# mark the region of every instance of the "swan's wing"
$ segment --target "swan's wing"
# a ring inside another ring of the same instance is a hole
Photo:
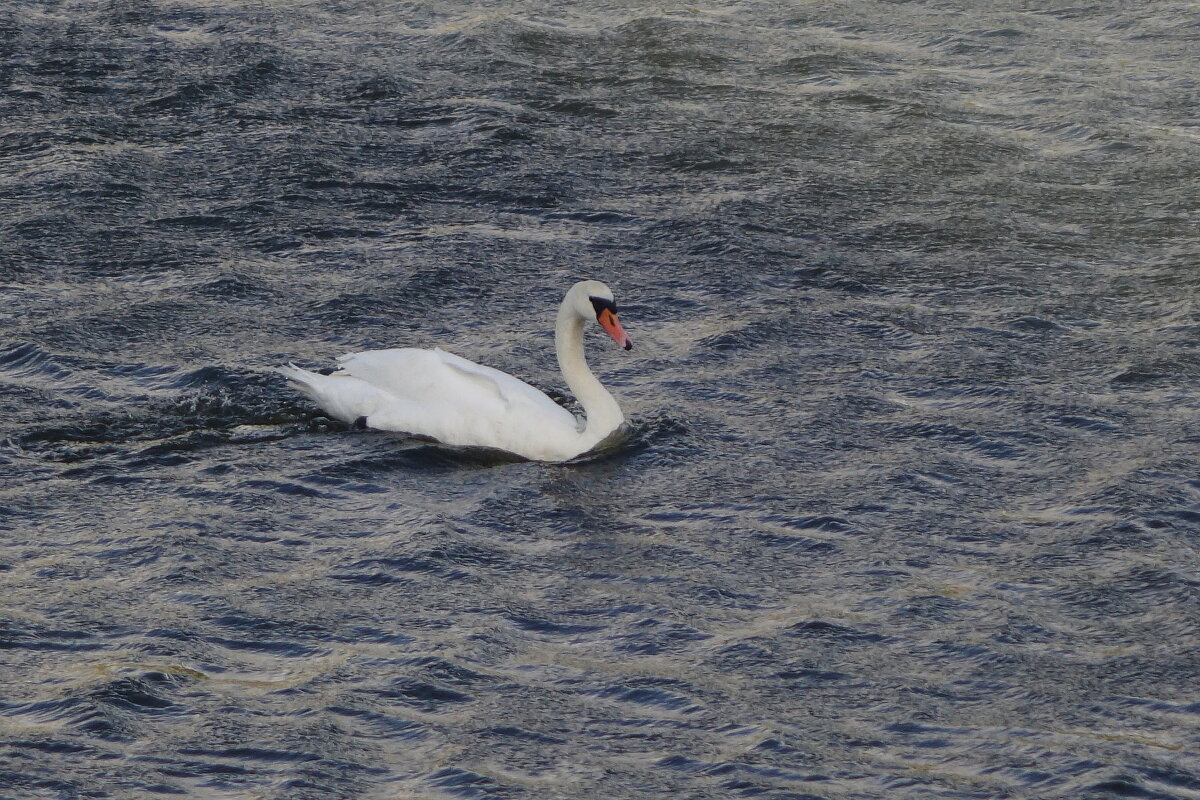
[[[334,374],[354,377],[380,389],[398,398],[424,399],[434,401],[441,399],[440,395],[452,396],[456,391],[472,394],[472,387],[461,385],[453,374],[447,375],[444,367],[433,351],[409,348],[366,351],[347,354],[338,358],[339,368]]]
[[[444,420],[447,425],[470,426],[486,420],[500,426],[522,426],[534,420],[574,430],[577,426],[576,417],[529,384],[498,370],[480,365],[440,349],[428,350],[404,348],[347,354],[340,358],[340,373],[357,378],[394,396],[406,407],[411,403],[419,405],[430,420]]]
[[[476,391],[491,395],[504,404],[508,408],[512,407],[515,399],[512,391],[507,387],[506,382],[497,380],[492,376],[486,374],[476,365],[464,366],[447,359],[443,363],[446,368],[457,373],[459,377],[470,382]]]
[[[433,353],[440,357],[444,365],[450,369],[457,370],[475,382],[482,390],[496,393],[508,407],[515,409],[526,406],[538,409],[544,414],[559,417],[564,420],[569,417],[572,424],[576,423],[574,416],[556,403],[541,391],[527,383],[499,370],[476,363],[438,348],[434,348]]]

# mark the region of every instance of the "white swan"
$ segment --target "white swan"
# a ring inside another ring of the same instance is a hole
[[[618,319],[611,290],[602,282],[587,280],[572,285],[558,309],[555,339],[557,357],[563,376],[582,407],[586,418],[583,423],[536,388],[512,376],[443,351],[406,348],[352,353],[339,358],[340,369],[327,376],[289,365],[277,369],[332,417],[355,426],[427,436],[447,445],[496,448],[536,461],[561,461],[589,452],[615,432],[625,421],[617,402],[590,371],[583,353],[583,327],[586,320],[593,319],[626,351],[633,347]]]

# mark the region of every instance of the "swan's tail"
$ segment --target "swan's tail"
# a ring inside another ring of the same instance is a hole
[[[274,370],[289,380],[293,386],[315,402],[321,404],[322,399],[317,382],[324,376],[300,368],[290,362],[285,366],[278,367]]]
[[[312,372],[289,363],[274,370],[284,376],[294,387],[312,400],[328,415],[343,422],[360,427],[367,427],[366,417],[373,415],[380,406],[381,400],[379,391],[359,379],[338,372],[328,375]]]

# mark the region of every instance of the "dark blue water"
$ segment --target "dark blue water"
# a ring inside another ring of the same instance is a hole
[[[0,699],[0,798],[836,798],[1194,798],[1200,795],[1200,454],[1196,186],[1200,168],[1196,13],[1185,4],[734,3],[652,8],[603,4],[11,2],[0,10]],[[632,440],[611,456],[568,465],[500,462],[332,423],[270,371],[285,361],[320,367],[348,350],[440,345],[562,395],[550,330],[561,293],[580,276],[610,283],[636,348],[629,354],[590,339],[590,361],[634,421]]]

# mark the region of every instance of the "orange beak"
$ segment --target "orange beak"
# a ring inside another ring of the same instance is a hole
[[[615,312],[607,308],[600,311],[597,318],[598,322],[615,342],[626,350],[632,350],[632,343],[623,328]]]

